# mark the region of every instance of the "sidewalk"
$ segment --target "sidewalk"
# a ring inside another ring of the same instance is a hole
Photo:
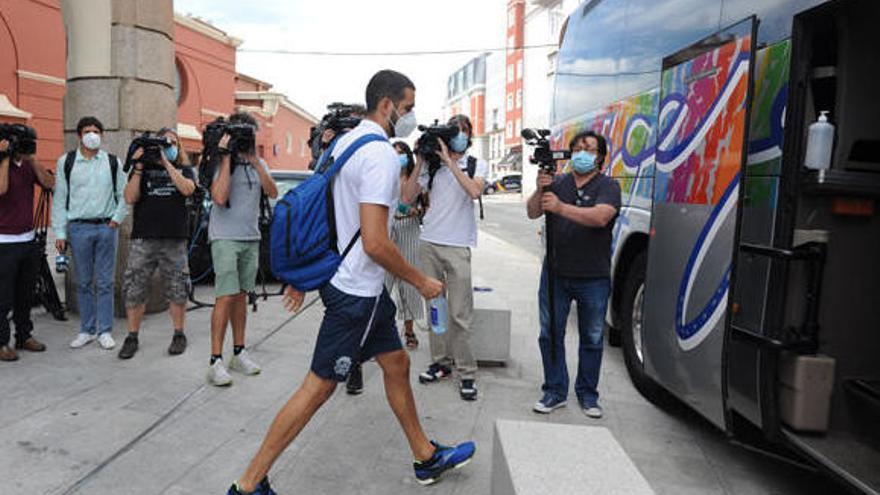
[[[94,346],[75,351],[66,347],[78,328],[78,321],[58,322],[39,312],[36,317],[36,335],[50,347],[46,354],[25,354],[18,363],[0,363],[0,472],[6,474],[3,491],[39,494],[221,494],[243,470],[275,414],[307,373],[321,312],[319,303],[292,319],[276,298],[261,302],[257,314],[249,313],[249,341],[254,359],[263,365],[263,374],[254,378],[234,374],[235,384],[228,390],[206,386],[210,309],[201,309],[188,313],[189,349],[179,358],[165,354],[172,332],[166,315],[147,316],[138,355],[128,362],[117,359],[115,351],[103,351]],[[430,494],[487,494],[490,490],[493,421],[499,418],[608,426],[658,493],[797,493],[779,482],[786,468],[725,445],[720,434],[703,425],[692,426],[692,416],[671,415],[647,403],[630,385],[617,349],[607,349],[600,388],[606,418],[588,420],[574,404],[547,417],[531,413],[531,405],[540,397],[541,369],[536,339],[538,258],[491,235],[481,234],[480,247],[474,251],[474,285],[492,287],[508,301],[513,312],[512,359],[507,367],[482,369],[479,376],[480,400],[469,404],[460,400],[453,381],[422,387],[414,376],[428,365],[427,334],[420,334],[422,347],[412,353],[413,386],[423,423],[430,436],[447,443],[474,438],[478,447],[475,462],[428,489],[415,484],[407,444],[384,398],[380,369],[373,362],[365,365],[365,393],[351,398],[341,387],[274,467],[271,480],[281,495],[299,493]],[[569,364],[574,364],[575,335],[570,330],[568,345]],[[118,345],[123,339],[125,323],[118,319],[115,334]],[[200,299],[211,300],[210,288],[199,287]]]

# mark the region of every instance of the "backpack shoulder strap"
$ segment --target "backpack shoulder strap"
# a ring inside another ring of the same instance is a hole
[[[477,165],[477,158],[469,155],[467,161],[467,174],[472,180],[475,176]],[[482,194],[478,197],[478,201],[480,209],[480,220],[484,220],[484,210],[482,200]]]
[[[64,168],[65,180],[67,188],[67,193],[65,209],[69,210],[70,196],[70,179],[73,167],[75,163],[76,155],[76,150],[72,150],[67,153],[64,164]]]
[[[474,157],[469,155],[467,161],[467,175],[472,179],[474,178],[476,171],[477,163],[477,159]]]
[[[350,144],[340,156],[336,158],[326,173],[329,177],[333,177],[351,157],[353,154],[366,144],[377,141],[387,141],[387,138],[384,137],[377,134],[367,134],[360,137]]]
[[[114,204],[118,204],[117,193],[117,182],[119,163],[117,156],[113,154],[108,154],[109,159],[109,163],[111,174],[112,185],[113,195]]]

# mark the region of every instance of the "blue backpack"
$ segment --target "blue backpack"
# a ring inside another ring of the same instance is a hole
[[[331,279],[346,256],[354,246],[360,236],[359,229],[342,253],[338,253],[336,227],[333,209],[332,184],[335,176],[356,151],[366,144],[375,141],[388,141],[378,134],[367,134],[354,141],[337,159],[333,160],[331,154],[339,139],[334,140],[318,161],[314,175],[299,186],[289,191],[275,206],[270,231],[270,256],[272,273],[283,282],[302,292],[318,289]]]

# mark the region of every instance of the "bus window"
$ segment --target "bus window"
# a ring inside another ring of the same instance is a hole
[[[654,0],[627,0],[626,13],[626,26],[623,38],[620,65],[619,91],[621,97],[637,94],[659,86],[661,63],[663,57],[679,50],[719,30],[719,22],[721,6],[720,0],[678,0],[674,2],[658,2]]]
[[[578,9],[570,16],[559,58],[556,76],[556,91],[554,101],[554,123],[574,117],[603,106],[617,99],[617,74],[619,67],[618,59],[623,38],[623,29],[625,22],[625,0],[595,0]]]
[[[789,38],[791,34],[793,15],[808,9],[821,3],[826,0],[766,0],[759,2],[752,0],[723,0],[722,26],[727,26],[754,14],[759,18],[758,33],[758,41],[763,44],[771,44]]]

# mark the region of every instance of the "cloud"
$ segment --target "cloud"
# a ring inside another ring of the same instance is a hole
[[[447,76],[477,54],[425,56],[377,57],[285,55],[247,52],[252,49],[345,51],[349,52],[435,50],[499,47],[505,44],[506,18],[506,3],[500,0],[447,0],[443,2],[416,2],[409,0],[378,0],[364,1],[342,0],[262,0],[255,2],[204,0],[175,0],[175,11],[201,17],[233,36],[245,39],[236,59],[239,71],[274,84],[276,90],[286,93],[290,99],[317,116],[324,114],[326,105],[332,101],[363,102],[366,83],[377,70],[389,68],[405,72],[417,86],[417,114],[422,122],[440,117],[446,93]]]

